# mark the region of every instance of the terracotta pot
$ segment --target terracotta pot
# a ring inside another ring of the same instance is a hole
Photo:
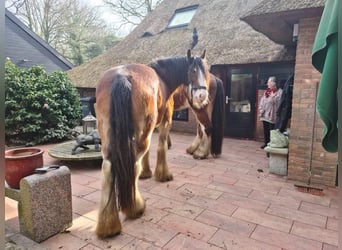
[[[43,166],[43,153],[45,152],[38,148],[16,148],[18,149],[13,149],[5,151],[5,179],[8,185],[12,188],[18,189],[20,185],[20,181],[21,179],[34,173],[35,169]]]

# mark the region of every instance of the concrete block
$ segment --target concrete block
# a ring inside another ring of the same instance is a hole
[[[58,233],[63,231],[72,225],[72,208],[71,185],[70,171],[66,166],[62,166],[57,169],[50,170],[44,173],[34,174],[24,178],[20,182],[20,200],[18,204],[18,208],[20,228],[20,232],[24,235],[37,242],[40,242]]]
[[[288,148],[273,148],[268,146],[264,148],[265,151],[269,153],[269,172],[272,173],[282,175],[287,175],[287,164],[288,152]]]

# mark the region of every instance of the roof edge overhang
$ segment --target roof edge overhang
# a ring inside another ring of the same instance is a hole
[[[240,18],[240,20],[244,21],[257,31],[263,34],[273,41],[279,44],[290,46],[294,43],[292,39],[293,33],[293,25],[299,22],[299,20],[304,18],[319,17],[321,16],[324,8],[324,6],[320,7],[317,7],[276,12],[270,13],[265,13],[257,15],[248,15]]]

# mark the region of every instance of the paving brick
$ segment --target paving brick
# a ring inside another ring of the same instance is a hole
[[[194,249],[202,250],[201,249],[215,250],[219,250],[222,248],[219,248],[209,243],[204,242],[193,238],[182,234],[179,234],[171,240],[163,249],[171,250]]]
[[[220,197],[216,200],[211,199],[204,197],[199,196],[195,196],[187,201],[189,203],[197,206],[202,208],[202,212],[204,208],[205,209],[206,209],[230,216],[237,208],[237,206],[232,204],[230,201],[224,198]]]
[[[102,186],[102,180],[100,179],[95,179],[97,180],[88,183],[87,186],[94,189],[101,190]]]
[[[266,213],[251,209],[241,208],[239,208],[233,213],[232,217],[240,219],[249,222],[264,226],[270,228],[276,229],[285,232],[289,232],[292,225],[292,221],[291,220],[282,218],[277,216],[266,214]]]
[[[145,211],[141,218],[142,219],[146,221],[156,223],[160,221],[161,219],[169,214],[170,213],[161,209],[156,208],[153,206],[149,206],[147,207],[146,207]]]
[[[177,190],[179,191],[186,196],[186,195],[190,195],[191,197],[196,196],[200,196],[212,199],[217,199],[222,193],[222,192],[210,189],[211,188],[204,188],[196,185],[190,184],[186,184]]]
[[[338,218],[338,209],[320,205],[307,202],[302,202],[302,203],[299,209],[302,211],[311,212],[309,213],[317,214],[333,218]]]
[[[170,188],[166,185],[160,185],[150,190],[150,193],[161,196],[162,197],[175,200],[177,201],[184,202],[194,196],[194,194],[188,193],[184,193],[176,189],[170,187]]]
[[[188,175],[177,175],[176,178],[176,180],[182,183],[182,185],[185,184],[190,184],[205,187],[209,184],[210,184],[212,180],[209,178],[203,178],[203,176],[202,175],[197,177],[192,176]]]
[[[126,245],[133,240],[133,236],[122,233],[114,237],[102,240],[97,237],[95,233],[96,222],[84,216],[79,216],[74,218],[73,222],[74,222],[73,226],[69,230],[71,235],[83,240],[85,242],[90,243],[102,249],[118,249]],[[76,248],[68,248],[71,249],[78,249]],[[50,239],[47,240],[50,241]],[[50,248],[53,249],[55,248]]]
[[[322,249],[322,243],[314,240],[306,239],[287,233],[261,226],[257,226],[253,233],[252,232],[251,238],[268,244],[273,245],[282,249],[293,250],[318,250]]]
[[[222,230],[218,230],[218,231],[208,242],[223,249],[236,250],[283,250],[279,247],[278,247],[247,237],[237,234],[233,232],[229,232]]]
[[[275,194],[279,193],[280,189],[280,187],[275,185],[271,185],[266,183],[261,183],[260,184],[261,180],[257,180],[253,181],[249,180],[240,180],[233,185],[237,185],[236,186],[248,187],[254,190],[257,190],[268,193]]]
[[[102,248],[100,248],[92,244],[87,244],[87,245],[79,249],[82,250],[102,250]]]
[[[141,191],[142,196],[146,203],[146,206],[153,205],[153,204],[159,202],[162,198],[163,200],[163,197],[158,195],[153,194],[149,192]]]
[[[338,247],[336,246],[331,245],[324,243],[323,246],[322,250],[338,250]]]
[[[329,218],[328,216],[327,226],[326,228],[330,230],[333,230],[338,231],[338,226],[339,228],[338,221],[338,220],[333,218]]]
[[[169,214],[171,215],[165,216],[160,222],[159,220],[158,225],[167,230],[175,232],[176,234],[181,233],[190,237],[196,238],[196,239],[204,241],[208,241],[216,231],[217,230],[215,227],[208,225],[207,224],[185,218],[174,214]]]
[[[175,201],[168,199],[163,198],[153,205],[153,207],[169,213],[180,215],[180,216],[192,219],[196,218],[203,210],[201,207],[192,205],[187,203]]]
[[[233,232],[240,235],[249,236],[254,229],[256,225],[252,223],[242,220],[221,214],[206,210],[201,215],[196,218],[196,221],[198,221],[228,231]]]
[[[85,246],[89,244],[88,242],[73,235],[69,233],[62,233],[51,237],[45,241],[39,244],[42,246],[47,248],[48,249],[80,249]]]
[[[155,246],[154,245],[148,242],[141,240],[136,239],[134,240],[122,248],[120,249],[123,250],[159,250],[163,248]]]
[[[165,245],[177,234],[175,231],[171,231],[167,229],[160,225],[145,221],[140,219],[135,219],[137,220],[128,220],[124,221],[123,226],[123,232],[136,238],[150,243],[154,245],[155,246],[161,247]]]
[[[292,234],[303,237],[309,239],[316,240],[318,239],[323,242],[331,245],[336,246],[338,245],[338,232],[336,231],[326,229],[298,222],[294,222],[294,224],[292,228],[291,233]]]
[[[82,185],[75,183],[71,183],[72,193],[72,195],[76,196],[81,197],[88,195],[91,193],[96,192],[97,190],[93,188],[92,188]]]
[[[266,211],[270,204],[269,202],[260,201],[249,198],[248,198],[241,196],[228,193],[224,193],[224,194],[220,196],[218,200],[220,200],[222,199],[236,206],[240,207],[253,209],[262,211]]]
[[[267,209],[266,213],[270,214],[284,218],[309,224],[312,225],[321,227],[325,227],[327,221],[327,217],[321,215],[309,213],[289,208],[283,206],[273,205],[273,204]]]
[[[324,206],[329,206],[330,202],[330,198],[328,197],[323,196],[319,196],[308,193],[300,192],[297,190],[280,189],[279,196],[287,197],[291,197],[297,200],[304,201],[308,202],[313,203]]]
[[[253,190],[249,196],[248,197],[248,198],[270,203],[295,209],[298,209],[300,205],[300,201],[293,198],[289,196],[287,197],[276,195],[271,194],[255,190]]]
[[[216,190],[233,194],[238,195],[244,196],[246,197],[251,193],[252,189],[247,187],[243,187],[229,184],[220,182],[212,182],[206,187],[208,188]]]
[[[76,183],[82,185],[86,185],[84,186],[91,184],[91,183],[99,180],[99,178],[92,177],[87,175],[83,175],[85,174],[81,172],[75,172],[77,173],[72,173],[71,178],[72,183]]]
[[[93,201],[80,198],[76,196],[72,196],[72,208],[73,212],[78,214],[81,215],[88,212],[94,210],[95,208],[96,210],[99,205]]]
[[[9,198],[5,197],[5,220],[6,220],[17,217],[18,215],[18,209],[17,211],[18,202]]]

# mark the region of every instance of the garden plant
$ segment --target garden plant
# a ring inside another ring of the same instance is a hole
[[[81,117],[80,95],[72,84],[65,72],[59,71],[48,74],[42,66],[34,66],[25,69],[19,68],[9,60],[5,63],[5,135],[6,145],[22,145],[31,146],[39,144],[58,142],[69,138],[74,127],[80,123]]]

